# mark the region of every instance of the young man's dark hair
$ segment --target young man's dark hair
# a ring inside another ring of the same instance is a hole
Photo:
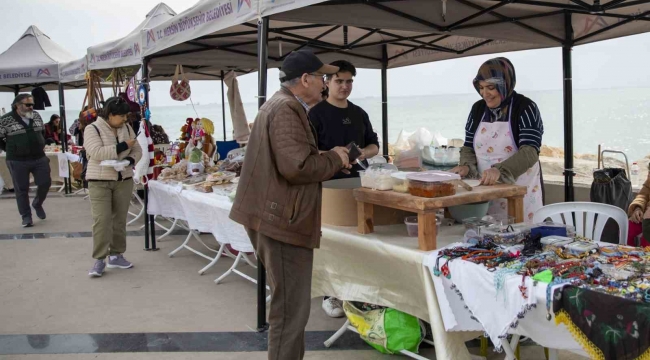
[[[351,73],[354,78],[356,75],[356,67],[351,63],[345,60],[339,60],[331,63],[330,65],[339,67],[339,71],[335,74],[326,76],[327,79],[330,80],[336,75],[347,72]]]

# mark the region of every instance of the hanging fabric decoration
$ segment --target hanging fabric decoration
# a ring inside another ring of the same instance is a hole
[[[126,91],[127,96],[130,101],[136,102],[136,96],[135,81],[135,77],[134,77],[129,80],[129,81],[126,86]]]

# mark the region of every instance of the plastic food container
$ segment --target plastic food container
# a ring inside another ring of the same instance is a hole
[[[454,166],[459,164],[460,158],[460,148],[454,147],[445,147],[447,146],[439,147],[427,146],[423,148],[422,153],[423,160],[424,162],[438,166]]]
[[[530,227],[524,224],[515,224],[513,225],[493,225],[481,229],[481,234],[486,240],[490,240],[496,244],[509,245],[514,245],[523,241],[530,232]]]
[[[392,174],[398,170],[395,166],[388,164],[375,164],[364,171],[359,171],[362,187],[385,191],[386,190],[393,190],[393,181]]]
[[[419,233],[418,226],[418,217],[416,216],[410,216],[405,218],[404,222],[405,222],[407,228],[408,236],[413,237],[418,237]],[[436,235],[438,235],[441,224],[441,219],[438,215],[436,218]]]
[[[457,186],[453,181],[461,179],[459,175],[448,172],[433,170],[435,171],[429,171],[411,174],[407,175],[409,191],[410,194],[415,196],[431,198],[455,195]]]
[[[405,177],[409,174],[411,174],[414,172],[398,172],[396,173],[390,174],[393,179],[393,191],[403,193],[407,193],[409,192],[408,181]]]

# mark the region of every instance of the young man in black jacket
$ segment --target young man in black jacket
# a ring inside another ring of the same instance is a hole
[[[43,120],[37,112],[33,111],[34,100],[31,94],[19,94],[12,103],[12,111],[0,117],[0,149],[6,151],[6,161],[12,177],[19,212],[22,218],[22,227],[29,227],[33,225],[28,193],[31,173],[37,186],[37,193],[31,205],[40,219],[45,219],[46,215],[42,206],[51,186],[50,163],[44,151],[45,144]]]
[[[356,69],[352,63],[344,60],[338,60],[329,65],[340,67],[339,73],[325,77],[328,93],[326,99],[311,109],[309,115],[310,122],[313,126],[318,145],[320,151],[328,151],[337,146],[345,147],[353,141],[361,150],[362,154],[359,160],[369,159],[379,153],[379,144],[377,135],[373,130],[368,114],[361,108],[348,100],[352,90]],[[349,174],[340,171],[333,179],[359,177],[358,171],[363,169],[355,163]]]
[[[340,60],[329,64],[340,68],[336,74],[326,76],[327,98],[311,109],[309,115],[309,119],[313,127],[319,150],[328,151],[338,146],[344,147],[353,141],[361,150],[361,156],[358,160],[368,159],[378,154],[379,150],[379,144],[377,135],[373,130],[368,114],[361,108],[348,100],[352,90],[356,69],[349,61]],[[321,307],[328,316],[336,318],[344,316],[341,300],[331,297],[325,297]],[[356,163],[348,173],[338,172],[332,179],[359,177],[358,171],[363,169]]]

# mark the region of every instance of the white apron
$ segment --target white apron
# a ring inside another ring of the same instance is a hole
[[[509,107],[508,122],[484,122],[486,113],[483,116],[474,136],[474,148],[478,163],[478,169],[480,174],[489,169],[495,164],[500,163],[511,157],[518,151],[518,147],[511,132],[511,122],[512,100]],[[535,212],[543,206],[542,191],[540,177],[540,165],[538,161],[537,163],[516,179],[516,185],[526,186],[528,191],[524,198],[524,219],[527,223],[531,223]],[[507,214],[507,202],[504,198],[491,201],[488,214],[493,215],[503,215]]]

